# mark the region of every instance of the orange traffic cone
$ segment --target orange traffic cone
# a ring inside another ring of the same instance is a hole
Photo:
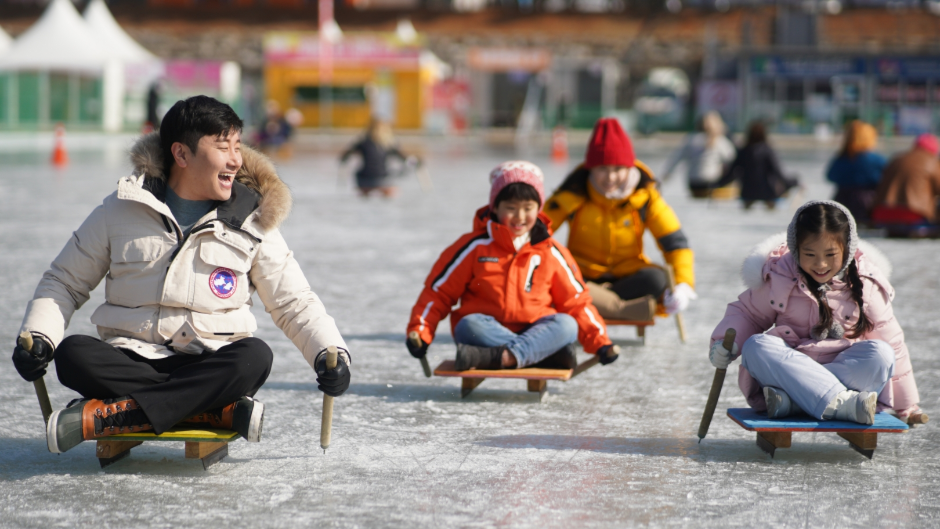
[[[65,146],[65,127],[61,124],[57,124],[55,131],[55,143],[51,161],[52,161],[53,166],[61,168],[68,165],[68,155]]]
[[[556,126],[552,133],[552,140],[551,157],[554,162],[559,163],[564,163],[568,161],[569,156],[567,134],[563,126]]]

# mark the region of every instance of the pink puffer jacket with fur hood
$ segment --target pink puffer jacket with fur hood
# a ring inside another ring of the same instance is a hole
[[[893,313],[891,302],[895,292],[888,280],[891,264],[882,253],[862,240],[854,256],[862,282],[865,314],[874,325],[872,331],[858,338],[818,339],[811,338],[811,330],[819,321],[818,302],[805,284],[798,265],[787,247],[785,232],[766,240],[755,248],[742,267],[742,276],[748,288],[735,302],[729,304],[724,317],[712,335],[712,342],[722,340],[726,329],[734,328],[737,333],[735,342],[741,347],[753,334],[764,333],[782,338],[788,345],[823,364],[831,362],[843,351],[857,341],[877,339],[885,341],[893,347],[896,357],[894,375],[879,396],[879,410],[893,409],[903,418],[918,409],[919,396],[902,330]],[[839,281],[832,281],[832,290],[825,293],[835,320],[848,331],[858,322],[859,310],[847,285]],[[766,405],[759,384],[742,365],[739,370],[739,385],[750,406],[759,411],[766,410]]]

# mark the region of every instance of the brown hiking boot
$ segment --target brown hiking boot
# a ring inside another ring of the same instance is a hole
[[[181,421],[181,424],[186,424],[203,425],[218,429],[232,429],[235,403],[233,403],[221,408],[219,408],[195,415]]]
[[[602,317],[606,320],[635,321],[652,321],[656,313],[656,300],[652,295],[630,300],[623,300],[614,292],[597,283],[588,282],[589,291],[592,297],[593,303]]]
[[[218,429],[233,430],[237,432],[249,442],[259,442],[262,433],[263,423],[264,404],[246,395],[234,403],[184,419],[180,424],[189,425],[200,425]]]
[[[149,419],[134,399],[127,397],[110,399],[92,399],[79,402],[65,409],[54,412],[50,417],[47,427],[47,446],[52,453],[62,453],[86,440],[93,440],[116,434],[150,431],[153,429]]]

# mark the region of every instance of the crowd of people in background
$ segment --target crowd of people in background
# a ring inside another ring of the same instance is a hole
[[[889,160],[877,151],[878,135],[875,127],[860,120],[854,120],[846,124],[841,148],[826,169],[826,178],[836,186],[833,201],[844,205],[861,226],[888,229],[889,235],[904,236],[918,234],[924,236],[940,236],[940,201],[940,140],[932,134],[920,134],[911,149]],[[725,134],[725,125],[716,112],[708,112],[702,118],[699,131],[691,134],[667,161],[662,173],[662,181],[667,180],[681,163],[686,163],[687,183],[690,194],[697,198],[729,198],[739,196],[747,210],[759,201],[772,210],[778,201],[800,185],[797,176],[783,173],[778,157],[768,142],[766,127],[762,122],[754,122],[748,128],[744,145],[737,150]]]

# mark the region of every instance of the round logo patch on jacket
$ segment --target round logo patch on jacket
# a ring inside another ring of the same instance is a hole
[[[230,297],[235,293],[237,285],[237,281],[235,273],[230,269],[219,267],[212,272],[209,277],[209,286],[213,293],[219,298],[226,299]]]

